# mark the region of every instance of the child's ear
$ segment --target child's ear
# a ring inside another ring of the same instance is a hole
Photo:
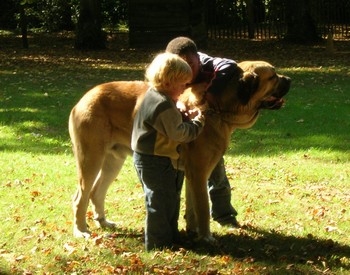
[[[238,96],[238,98],[241,102],[244,105],[248,104],[249,101],[253,95],[257,90],[259,85],[259,77],[256,73],[250,72],[245,72],[239,81]]]

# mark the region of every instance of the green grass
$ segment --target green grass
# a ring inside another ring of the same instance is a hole
[[[75,239],[72,235],[72,218],[71,199],[76,189],[75,163],[72,154],[67,128],[69,111],[86,90],[99,83],[113,80],[142,79],[144,67],[156,51],[127,49],[122,43],[116,44],[111,42],[109,50],[98,52],[75,52],[64,38],[43,36],[30,41],[32,47],[28,51],[17,48],[18,40],[0,37],[0,41],[8,42],[0,53],[0,233],[0,273],[26,274],[108,274],[112,273],[207,274],[348,274],[350,270],[350,212],[348,208],[350,201],[350,136],[349,57],[347,52],[339,52],[332,56],[325,55],[321,47],[306,47],[282,45],[271,56],[270,43],[248,42],[216,45],[212,41],[207,52],[237,59],[264,59],[272,62],[278,69],[292,78],[293,84],[284,109],[277,111],[264,111],[253,129],[235,131],[226,158],[227,171],[232,187],[232,200],[239,213],[238,219],[243,225],[242,229],[229,230],[212,223],[212,231],[222,245],[217,248],[200,244],[178,251],[144,252],[143,241],[144,209],[143,192],[129,157],[120,175],[109,191],[106,206],[109,218],[118,224],[116,232],[96,229],[89,211],[88,221],[94,234],[90,240]],[[45,39],[52,40],[56,48],[45,44]],[[183,229],[185,224],[182,216],[179,224]],[[181,210],[184,214],[184,203]]]

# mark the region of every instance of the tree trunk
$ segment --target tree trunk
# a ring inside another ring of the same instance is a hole
[[[22,40],[22,46],[27,49],[29,47],[27,33],[27,19],[25,11],[25,9],[24,5],[20,4],[20,24]]]
[[[206,15],[207,7],[207,1],[205,0],[191,0],[190,3],[189,19],[190,23],[190,34],[189,32],[190,37],[194,40],[199,48],[206,48],[207,46],[207,36],[208,32],[207,25],[207,19]]]
[[[248,35],[249,39],[254,39],[255,37],[255,22],[254,5],[253,0],[246,0],[247,10],[248,28]]]
[[[292,1],[286,0],[285,2],[287,14],[286,13],[287,29],[287,33],[284,39],[291,42],[302,43],[308,43],[317,42],[321,40],[317,32],[316,26],[310,14],[310,5],[309,0],[296,0]]]
[[[199,48],[205,48],[207,45],[206,2],[206,0],[129,0],[129,42],[131,47],[160,49],[164,50],[165,47],[170,40],[178,36],[187,36],[192,38],[196,43]]]
[[[106,37],[102,30],[101,17],[101,0],[80,0],[80,13],[77,26],[77,31],[76,35],[75,48],[80,49],[104,49],[105,47]]]

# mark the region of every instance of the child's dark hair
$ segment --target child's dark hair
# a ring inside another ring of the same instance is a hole
[[[167,52],[183,56],[190,54],[197,54],[197,47],[194,41],[187,37],[179,37],[175,38],[169,42],[166,48],[166,52]]]

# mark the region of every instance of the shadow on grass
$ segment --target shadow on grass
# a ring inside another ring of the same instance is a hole
[[[330,239],[320,239],[313,236],[301,237],[284,235],[274,231],[269,232],[258,228],[249,226],[239,230],[239,234],[228,234],[218,237],[220,245],[216,247],[202,244],[193,248],[194,252],[213,255],[229,255],[234,259],[240,260],[251,264],[254,263],[264,266],[279,267],[287,267],[293,270],[294,265],[302,266],[306,269],[311,268],[316,268],[320,270],[338,268],[336,269],[350,270],[350,246],[337,243]]]
[[[266,231],[256,227],[247,226],[234,232],[228,233],[226,235],[216,236],[220,245],[212,246],[205,243],[194,243],[193,240],[186,237],[187,241],[185,246],[179,252],[183,254],[187,251],[202,255],[213,257],[219,256],[220,257],[231,256],[234,263],[228,261],[229,266],[236,266],[236,263],[241,263],[245,266],[254,268],[256,274],[332,274],[338,270],[346,271],[350,270],[350,246],[340,244],[329,239],[328,240],[315,238],[314,236],[302,237],[284,235],[274,231]],[[132,257],[136,253],[130,253],[130,249],[139,251],[143,251],[143,232],[126,228],[118,228],[115,232],[111,232],[105,235],[103,243],[104,250],[99,253],[106,255],[106,259],[118,257],[124,253],[130,254]],[[71,268],[69,264],[73,259],[60,255],[56,265],[68,272]],[[142,273],[147,270],[151,266],[144,265],[140,265],[138,271]],[[78,256],[76,260],[80,263],[80,269],[84,268],[84,258]],[[186,260],[190,265],[192,257],[190,253],[185,259],[183,264],[186,265]],[[125,267],[130,265],[126,258],[125,263]],[[203,261],[211,262],[211,259],[207,258]],[[219,265],[225,266],[224,262]]]
[[[99,75],[107,74],[106,81],[113,81],[113,76],[118,80],[122,80],[124,75],[130,76],[133,75],[141,75],[140,70],[120,70],[116,73],[111,72],[110,70],[100,69],[91,70],[78,81],[73,81],[68,77],[62,80],[59,76],[64,69],[58,66],[56,79],[45,84],[26,77],[24,73],[20,73],[6,77],[7,83],[4,89],[0,91],[1,106],[0,109],[0,127],[3,126],[2,134],[2,142],[0,145],[0,151],[20,151],[37,154],[44,153],[61,153],[71,148],[68,131],[68,120],[70,112],[73,107],[83,95],[86,92],[91,88],[103,82],[99,77]],[[67,81],[71,85],[65,86]],[[25,78],[19,81],[22,75]]]

